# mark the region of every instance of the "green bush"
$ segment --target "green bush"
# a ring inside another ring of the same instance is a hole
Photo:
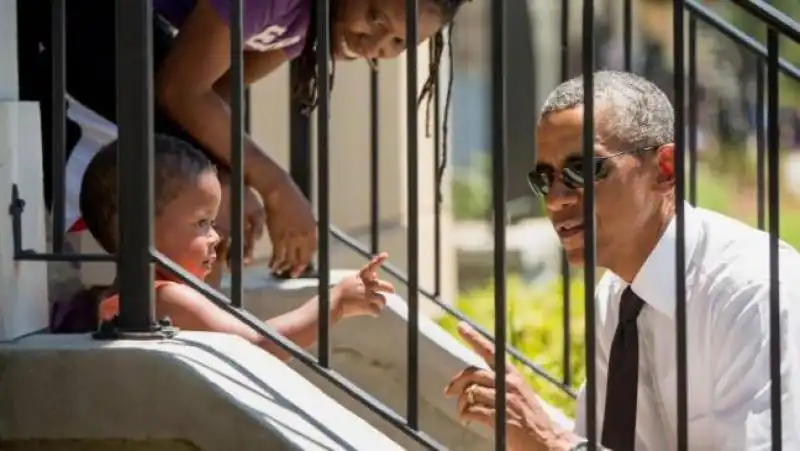
[[[800,211],[786,209],[782,209],[780,213],[780,235],[781,239],[796,249],[800,250]]]
[[[550,284],[526,284],[517,277],[513,276],[508,279],[507,292],[508,320],[507,341],[529,359],[560,381],[563,377],[564,338],[563,333],[563,287],[560,279]],[[581,278],[574,278],[570,285],[571,300],[570,305],[570,373],[574,385],[579,385],[584,379],[585,346],[584,333],[584,286]],[[456,307],[469,318],[488,330],[492,330],[494,318],[494,288],[491,284],[482,288],[462,294],[457,301]],[[537,393],[548,403],[560,409],[566,414],[574,417],[575,407],[574,400],[557,387],[518,362],[514,362],[522,371]],[[456,336],[457,320],[448,316],[439,322],[444,328]]]

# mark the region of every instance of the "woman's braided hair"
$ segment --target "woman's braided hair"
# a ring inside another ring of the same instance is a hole
[[[450,60],[443,123],[443,138],[442,142],[443,152],[440,165],[437,169],[437,184],[441,181],[447,160],[447,138],[451,99],[454,76],[453,69],[453,51],[451,41],[453,33],[453,26],[452,21],[461,6],[469,0],[422,0],[432,2],[438,8],[443,24],[450,24],[447,28],[447,39],[445,40],[444,31],[440,29],[430,39],[431,51],[428,76],[419,95],[418,106],[425,102],[426,106],[426,135],[430,136],[431,112],[431,106],[438,87],[440,62],[445,49],[446,40],[448,50],[448,56]],[[317,39],[316,14],[316,0],[310,0],[310,20],[305,47],[296,60],[297,68],[296,76],[293,82],[293,94],[300,104],[303,112],[308,115],[316,108],[318,99],[316,43]],[[338,0],[330,0],[330,11],[337,11]],[[330,85],[332,87],[335,70],[335,66],[331,64]]]

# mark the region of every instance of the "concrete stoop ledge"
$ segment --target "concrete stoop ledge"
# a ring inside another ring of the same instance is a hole
[[[292,450],[401,450],[400,446],[323,392],[284,363],[238,337],[212,333],[182,332],[174,339],[159,341],[97,341],[86,335],[34,335],[8,343],[0,343],[0,449],[29,450],[183,450],[200,449],[205,451]]]
[[[378,318],[357,318],[346,320],[331,329],[331,366],[361,388],[400,414],[405,416],[408,385],[407,364],[408,310],[406,301],[398,295],[388,295],[387,307]],[[448,381],[467,365],[486,366],[478,356],[425,315],[419,314],[419,423],[425,432],[451,450],[480,450],[493,449],[493,432],[475,423],[466,427],[458,421],[456,400],[443,397],[443,390]],[[245,269],[243,276],[244,306],[257,317],[264,319],[289,311],[317,294],[317,279],[282,281],[269,276],[267,267],[253,266]],[[363,418],[405,449],[422,449],[418,444],[355,400],[300,363],[292,363],[293,367],[301,374],[354,413]],[[555,408],[545,404],[545,408],[554,419],[565,427],[572,428],[572,421]],[[331,272],[330,283],[335,283],[355,271],[337,270]],[[223,292],[228,282],[223,281]]]

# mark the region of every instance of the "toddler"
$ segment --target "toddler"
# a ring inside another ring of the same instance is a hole
[[[223,263],[226,248],[214,226],[224,194],[216,168],[204,154],[184,141],[166,135],[156,135],[154,151],[155,194],[154,245],[159,251],[198,278],[205,279],[212,271],[217,272]],[[155,280],[155,297],[157,317],[169,316],[179,329],[223,332],[240,336],[285,360],[290,356],[273,342],[239,321],[189,286],[157,268]],[[109,253],[116,253],[119,197],[117,186],[117,144],[112,142],[97,154],[86,169],[80,193],[80,210],[87,228],[101,246]],[[350,276],[333,288],[330,294],[330,320],[332,325],[345,318],[362,315],[377,316],[386,303],[382,293],[394,292],[392,285],[378,278],[377,272],[388,257],[385,253],[375,257],[355,275]],[[294,311],[266,321],[268,325],[301,347],[310,347],[317,339],[318,301],[316,296]],[[118,297],[115,293],[116,287],[112,286],[99,303],[99,320],[109,320],[118,313]]]

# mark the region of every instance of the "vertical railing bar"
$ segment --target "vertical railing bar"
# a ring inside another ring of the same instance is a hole
[[[585,328],[586,356],[586,405],[587,412],[586,427],[589,449],[593,451],[597,449],[597,411],[595,320],[594,289],[595,285],[596,263],[595,175],[594,170],[595,102],[593,84],[594,79],[595,41],[595,25],[594,0],[584,0],[582,19],[583,34],[582,39],[582,64],[584,99],[584,117],[582,142],[583,148],[583,175],[585,182],[583,210],[584,227],[584,240]]]
[[[506,166],[507,162],[506,107],[506,86],[505,79],[506,67],[505,0],[493,0],[491,12],[491,73],[492,93],[491,97],[492,135],[492,185],[494,216],[494,314],[495,358],[494,365],[496,374],[495,427],[495,450],[506,450],[506,319],[506,297],[507,293],[506,278],[506,225],[507,221],[506,202]]]
[[[66,107],[65,103],[66,85],[66,0],[52,0],[52,34],[50,43],[52,62],[52,161],[52,208],[51,212],[52,222],[52,243],[54,253],[59,254],[63,253],[64,235],[66,230],[65,219],[65,180],[66,150]]]
[[[329,253],[330,233],[329,174],[329,128],[330,92],[329,63],[330,53],[330,0],[311,0],[317,2],[316,16],[317,36],[317,45],[316,50],[318,102],[317,111],[317,197],[319,249],[318,256],[319,275],[318,290],[319,316],[318,347],[318,357],[320,365],[326,368],[330,368],[330,347],[329,343],[330,333],[330,324],[329,320],[330,302],[329,290],[330,280],[330,257]]]
[[[249,135],[251,131],[252,107],[251,91],[249,87],[245,87],[244,92],[244,132]]]
[[[370,194],[370,239],[371,243],[370,250],[373,255],[377,255],[380,247],[380,198],[379,191],[380,187],[379,168],[379,140],[380,136],[379,131],[379,76],[378,67],[379,61],[374,61],[375,67],[370,69]]]
[[[230,206],[231,241],[229,250],[231,278],[230,297],[232,304],[237,307],[242,307],[243,289],[243,227],[244,169],[243,157],[244,111],[243,36],[243,0],[231,0],[230,21],[230,46],[231,108],[232,119],[231,124],[231,153]]]
[[[767,32],[767,133],[768,159],[767,163],[769,248],[770,294],[770,364],[771,386],[771,421],[772,451],[782,450],[782,410],[781,399],[782,383],[781,379],[780,288],[779,280],[780,188],[779,172],[780,168],[780,133],[779,100],[780,83],[779,74],[779,36],[776,30],[769,28]]]
[[[290,158],[289,169],[291,177],[301,191],[309,200],[313,199],[311,174],[312,168],[310,115],[304,113],[302,104],[293,93],[294,82],[299,76],[299,64],[297,60],[293,60],[290,64],[290,80],[289,85],[290,93]]]
[[[624,70],[627,72],[633,72],[633,0],[624,0],[623,21],[624,58]]]
[[[441,128],[442,115],[441,112],[441,92],[439,88],[440,74],[436,72],[433,76],[437,77],[437,82],[434,86],[433,97],[433,133],[434,155],[433,185],[434,187],[434,231],[434,285],[433,294],[438,298],[441,294],[441,267],[442,263],[441,254],[441,222],[442,192],[444,181],[439,179],[439,168],[442,162],[442,157],[441,152],[443,148]],[[434,43],[432,39],[429,44],[429,53],[433,55]],[[447,40],[451,34],[442,31]],[[449,61],[448,64],[453,65],[454,61]],[[446,45],[450,45],[449,41]],[[452,67],[448,69],[452,71]]]
[[[756,99],[755,103],[756,137],[756,147],[757,151],[756,160],[757,218],[757,225],[760,230],[765,230],[766,208],[765,200],[766,188],[766,152],[765,129],[765,121],[764,110],[765,106],[764,79],[764,67],[762,61],[756,57]]]
[[[697,206],[698,185],[697,180],[698,174],[697,170],[698,162],[698,109],[697,98],[698,94],[697,85],[697,20],[694,15],[690,14],[689,19],[688,48],[688,119],[687,123],[688,131],[687,143],[689,158],[689,201],[691,205]]]
[[[290,135],[289,172],[291,178],[304,196],[310,201],[314,200],[312,173],[313,169],[311,137],[311,113],[295,94],[295,84],[300,74],[299,70],[300,62],[296,59],[289,62],[289,80],[288,84],[289,94],[289,123]],[[309,276],[314,273],[314,264],[310,263],[302,277]],[[316,8],[311,8],[315,15]]]
[[[562,381],[564,385],[571,386],[572,382],[571,367],[571,280],[569,262],[566,255],[566,251],[562,250],[560,263],[561,267],[562,280],[563,314],[563,332]]]
[[[117,255],[117,264],[120,292],[120,300],[118,324],[120,330],[128,332],[148,332],[153,329],[155,316],[153,298],[153,267],[151,260],[153,229],[153,92],[152,33],[153,13],[151,2],[117,2],[116,9],[116,20],[117,115],[119,130],[118,152],[119,228],[119,247]],[[63,108],[63,104],[58,104],[54,108]]]
[[[418,54],[418,0],[406,0],[406,40],[407,44],[406,67],[406,94],[407,178],[408,232],[407,250],[408,272],[408,308],[409,314],[407,336],[407,420],[410,428],[419,429],[419,358],[419,229],[418,160],[418,131],[417,100],[418,78],[417,70]]]
[[[674,153],[675,171],[676,249],[675,271],[676,299],[675,315],[676,319],[677,401],[677,450],[682,451],[689,450],[687,428],[688,414],[687,383],[686,325],[685,248],[685,133],[686,129],[685,112],[685,73],[684,0],[673,0],[673,44],[674,76],[675,144]]]
[[[570,287],[571,276],[569,263],[565,251],[562,247],[561,252],[561,267],[563,298],[563,347],[562,377],[564,385],[571,385],[572,380],[571,369],[571,296]],[[567,80],[569,76],[569,42],[570,38],[569,33],[569,0],[562,0],[561,5],[560,30],[561,59],[560,76],[560,80],[563,82]]]
[[[561,57],[560,78],[562,82],[566,81],[569,77],[569,45],[570,41],[569,28],[570,19],[569,0],[562,0],[560,23],[560,35]]]

